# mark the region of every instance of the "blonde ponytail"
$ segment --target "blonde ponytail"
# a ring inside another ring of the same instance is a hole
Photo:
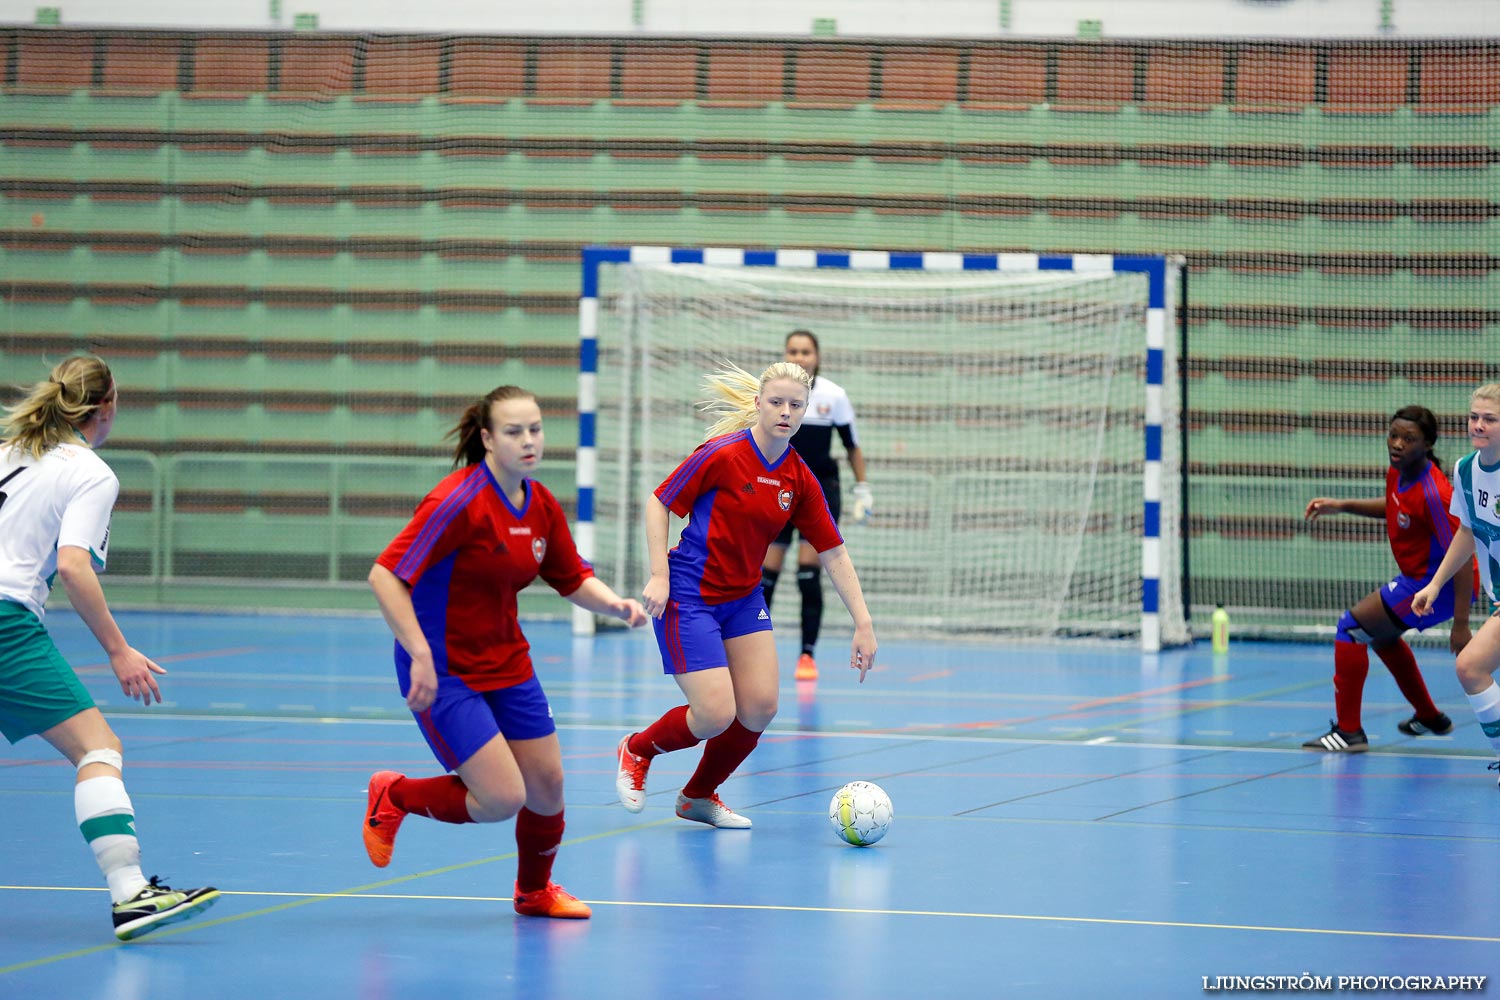
[[[96,410],[112,398],[114,387],[113,375],[106,363],[96,356],[84,354],[67,358],[53,368],[49,378],[30,387],[19,404],[5,407],[6,416],[0,420],[0,429],[7,447],[27,450],[38,459],[60,443],[73,438],[82,424],[86,423]]]
[[[704,377],[703,389],[710,397],[699,402],[699,407],[706,413],[717,418],[708,429],[705,438],[712,438],[753,426],[757,421],[756,398],[768,382],[779,379],[793,380],[810,390],[812,378],[800,365],[785,361],[775,363],[766,368],[759,379],[733,363],[726,362],[716,371]]]

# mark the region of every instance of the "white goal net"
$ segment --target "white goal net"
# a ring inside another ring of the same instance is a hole
[[[623,593],[636,593],[649,575],[641,502],[703,439],[707,423],[697,410],[703,376],[728,360],[754,373],[782,358],[785,335],[796,328],[814,331],[821,344],[822,373],[848,390],[877,506],[869,523],[841,526],[880,634],[904,633],[1128,636],[1142,632],[1147,277],[1138,273],[807,269],[686,264],[625,264],[601,268],[598,290],[597,473],[594,501],[596,571]],[[1162,400],[1160,598],[1162,643],[1187,642],[1181,597],[1179,412],[1174,335],[1169,337]],[[837,438],[834,443],[848,494],[853,479]],[[846,629],[847,618],[830,612],[828,626]]]

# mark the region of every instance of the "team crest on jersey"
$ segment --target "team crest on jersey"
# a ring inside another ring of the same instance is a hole
[[[779,506],[785,511],[789,511],[791,509],[794,495],[792,490],[788,489],[783,489],[778,492],[777,498]]]
[[[532,541],[531,546],[534,557],[539,564],[543,561],[546,550],[546,539],[543,537],[535,537]]]
[[[827,417],[831,411],[831,404],[825,403],[820,403],[817,408],[818,414],[821,417]]]
[[[1410,518],[1406,512],[1402,511],[1397,514],[1397,524],[1402,530],[1409,528],[1411,523]]]

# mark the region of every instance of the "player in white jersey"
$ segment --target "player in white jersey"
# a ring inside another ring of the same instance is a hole
[[[69,600],[100,643],[125,694],[147,705],[162,698],[154,675],[166,671],[127,643],[108,607],[95,571],[106,566],[111,512],[119,490],[118,479],[93,450],[107,439],[118,409],[118,393],[108,366],[96,356],[78,355],[62,361],[0,420],[0,667],[0,732],[13,744],[30,735],[40,735],[75,766],[74,806],[77,823],[110,887],[115,937],[128,941],[164,925],[202,912],[220,896],[214,887],[178,891],[142,874],[132,804],[122,781],[122,744],[44,628],[45,603],[54,577],[62,581]]]
[[[839,522],[842,508],[838,463],[832,454],[832,438],[836,432],[845,447],[855,479],[852,521],[865,522],[873,511],[873,495],[866,478],[865,460],[858,443],[853,407],[844,389],[819,373],[820,355],[818,339],[811,331],[798,329],[785,338],[785,360],[799,365],[813,377],[806,415],[791,444],[818,479],[835,522]],[[801,652],[794,672],[795,680],[814,680],[818,677],[814,651],[821,627],[824,606],[818,552],[803,538],[799,545],[796,576],[801,599]],[[768,608],[771,604],[793,532],[790,520],[768,550],[762,568],[762,587]]]
[[[1476,451],[1458,461],[1454,471],[1451,509],[1461,523],[1433,579],[1412,598],[1412,611],[1424,615],[1435,602],[1442,587],[1477,550],[1481,583],[1495,610],[1457,657],[1456,673],[1478,720],[1493,749],[1500,755],[1500,690],[1493,677],[1500,664],[1500,606],[1496,606],[1497,585],[1500,581],[1500,383],[1487,383],[1472,394],[1468,416],[1468,431]],[[1489,767],[1500,771],[1500,756]]]

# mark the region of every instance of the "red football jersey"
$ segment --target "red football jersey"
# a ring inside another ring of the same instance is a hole
[[[654,492],[670,511],[688,520],[678,544],[669,554],[671,597],[675,601],[720,604],[748,596],[761,584],[761,568],[767,549],[789,519],[820,553],[844,544],[817,479],[794,449],[789,447],[775,463],[765,460],[748,429],[713,438],[698,447]]]
[[[516,595],[539,575],[564,597],[574,592],[594,571],[579,555],[557,499],[535,480],[525,480],[526,498],[519,511],[512,506],[483,462],[449,474],[421,501],[411,521],[376,560],[412,587],[412,600],[439,674],[456,674],[475,690],[494,690],[524,682],[533,675],[528,643],[519,627]]]
[[[1396,468],[1387,468],[1385,518],[1390,546],[1402,573],[1418,580],[1425,580],[1437,569],[1459,525],[1459,519],[1448,512],[1453,490],[1449,481],[1437,466],[1429,462],[1426,472],[1402,489]]]

